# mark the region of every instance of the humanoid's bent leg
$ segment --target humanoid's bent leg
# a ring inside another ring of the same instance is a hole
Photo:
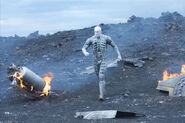
[[[94,62],[94,69],[96,74],[98,78],[99,81],[99,74],[100,68],[100,64],[99,64],[96,62]]]

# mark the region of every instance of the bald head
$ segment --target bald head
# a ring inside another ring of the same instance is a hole
[[[94,33],[96,37],[100,37],[101,33],[101,27],[100,26],[96,26],[94,29]]]

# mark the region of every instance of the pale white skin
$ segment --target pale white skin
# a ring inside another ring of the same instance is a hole
[[[106,65],[105,61],[106,57],[106,49],[107,45],[108,45],[112,46],[117,53],[118,55],[117,61],[121,60],[122,58],[117,46],[111,38],[111,37],[101,34],[101,28],[98,26],[97,25],[94,29],[94,36],[91,37],[87,39],[82,49],[82,51],[85,56],[89,56],[89,53],[87,51],[88,47],[92,46],[93,50],[94,60],[94,66],[95,72],[98,78],[99,82],[99,89],[100,93],[99,98],[102,99],[103,99],[104,94],[105,90],[105,77]]]
[[[102,31],[101,32],[101,27],[97,26],[94,28],[94,34],[97,38],[98,37],[101,35]],[[85,56],[89,56],[89,54],[86,49],[82,48],[82,51]],[[122,60],[121,54],[118,52],[117,51],[118,56],[117,60],[119,61]]]

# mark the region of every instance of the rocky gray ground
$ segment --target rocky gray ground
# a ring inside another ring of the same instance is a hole
[[[157,85],[157,81],[162,79],[162,73],[164,69],[175,68],[170,72],[180,72],[181,65],[185,63],[184,57],[185,51],[185,18],[177,13],[162,13],[160,18],[149,18],[145,19],[140,17],[132,18],[130,22],[123,24],[111,24],[107,25],[103,24],[99,25],[103,28],[103,33],[110,35],[114,40],[118,46],[124,59],[138,59],[145,62],[142,67],[135,66],[134,64],[124,64],[124,62],[119,62],[117,67],[108,68],[106,75],[106,88],[107,90],[106,101],[102,102],[98,102],[98,85],[96,77],[94,73],[88,74],[79,74],[92,64],[92,56],[84,57],[80,50],[85,40],[93,34],[93,27],[77,30],[58,32],[52,35],[42,36],[27,38],[15,37],[18,39],[12,38],[10,44],[7,40],[11,40],[9,39],[1,37],[1,44],[2,44],[0,61],[2,64],[0,68],[1,85],[0,90],[0,121],[5,122],[81,122],[154,122],[183,122],[185,116],[184,105],[185,97],[179,97],[175,98],[169,97],[167,93],[162,93],[155,89]],[[9,82],[6,78],[6,67],[12,62],[19,65],[23,65],[28,67],[41,76],[47,72],[52,72],[54,75],[54,79],[52,83],[52,94],[49,96],[41,100],[31,99],[23,97],[11,89],[9,89]],[[75,119],[74,114],[78,111],[105,110],[108,109],[112,109],[124,111],[138,112],[146,115],[145,117],[135,118],[117,119],[89,120]],[[108,48],[108,60],[112,60],[116,58],[116,54],[112,52],[112,48]]]

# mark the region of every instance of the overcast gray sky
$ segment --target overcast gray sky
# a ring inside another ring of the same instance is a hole
[[[160,17],[161,12],[168,11],[172,12],[177,11],[185,17],[185,0],[0,0],[0,36],[12,36],[15,34],[22,36],[26,36],[30,33],[39,30],[40,34],[54,33],[58,31],[83,28],[95,25],[102,23],[113,23],[126,22],[127,18],[134,14],[134,15],[144,17]]]

